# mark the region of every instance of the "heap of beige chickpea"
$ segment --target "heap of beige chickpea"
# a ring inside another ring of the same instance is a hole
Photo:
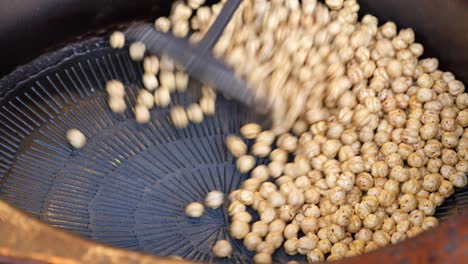
[[[437,206],[454,193],[454,189],[467,186],[468,158],[468,95],[463,84],[451,73],[438,70],[438,60],[434,58],[418,59],[423,53],[423,45],[416,43],[413,30],[409,28],[398,30],[394,22],[386,22],[379,27],[377,18],[367,14],[358,22],[359,4],[354,0],[325,0],[326,5],[313,0],[244,0],[213,50],[214,55],[222,59],[261,96],[269,100],[273,125],[272,130],[264,130],[257,123],[246,124],[240,129],[243,139],[233,134],[225,139],[227,147],[236,159],[238,171],[251,174],[240,188],[229,195],[230,234],[234,239],[242,239],[246,248],[257,253],[253,259],[254,263],[271,263],[273,253],[281,247],[290,255],[306,255],[309,262],[339,259],[364,253],[414,236],[437,225],[439,221],[433,216]],[[182,37],[190,35],[189,40],[194,43],[201,39],[222,8],[225,0],[211,6],[203,6],[204,0],[176,1],[169,17],[160,17],[155,22],[156,29]],[[169,106],[171,91],[185,91],[188,77],[167,58],[144,57],[145,75],[142,80],[148,91],[154,92],[155,104],[160,107]],[[203,114],[214,114],[215,94],[210,87],[204,87],[200,103],[188,107],[172,106],[171,117],[175,126],[184,128],[189,122],[203,122]],[[219,257],[227,257],[233,251],[221,252],[223,241],[213,248]],[[130,47],[130,56],[140,61],[144,56]],[[259,214],[260,220],[252,222],[253,217],[246,210],[250,207]],[[256,157],[269,157],[267,165],[256,165]],[[203,215],[203,206],[199,204],[193,218]],[[153,107],[147,100],[139,99],[137,104]],[[244,140],[251,140],[255,143],[249,150]],[[158,81],[155,77],[161,67]]]

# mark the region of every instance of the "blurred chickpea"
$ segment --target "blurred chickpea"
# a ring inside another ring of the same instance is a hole
[[[446,180],[442,180],[440,184],[440,186],[438,190],[439,194],[445,197],[448,197],[454,193],[454,186],[451,182]]]
[[[222,258],[230,257],[232,254],[233,249],[231,244],[229,241],[225,240],[218,240],[212,248],[213,252],[217,257]]]
[[[424,124],[420,129],[420,134],[422,139],[427,140],[434,138],[437,135],[438,129],[436,124]]]
[[[199,104],[200,104],[201,107],[204,114],[207,115],[213,115],[215,112],[216,107],[215,106],[215,99],[216,98],[203,96],[200,100]]]
[[[276,161],[282,163],[286,163],[286,162],[288,159],[288,153],[284,150],[279,148],[272,151],[269,156],[272,161]]]
[[[459,160],[457,154],[454,150],[448,149],[446,149],[442,151],[441,161],[442,160],[444,164],[452,166],[456,164]]]
[[[254,178],[249,178],[242,183],[241,188],[245,190],[253,192],[257,192],[259,189],[262,182],[258,179]]]
[[[190,217],[194,218],[198,218],[201,217],[204,212],[204,208],[202,204],[197,202],[195,202],[188,204],[185,208],[185,214]]]
[[[111,80],[106,83],[106,90],[109,96],[112,97],[124,97],[125,95],[125,90],[124,86],[121,81],[115,80]]]
[[[392,234],[391,239],[391,244],[395,244],[401,242],[406,239],[406,234],[401,232],[396,232]]]
[[[252,147],[252,154],[258,157],[264,157],[268,156],[271,151],[271,147],[269,145],[259,142],[261,143],[255,143]]]
[[[238,158],[236,164],[237,169],[242,173],[246,173],[253,169],[256,161],[254,157],[249,155],[243,155],[239,157]]]
[[[250,123],[243,126],[242,126],[240,131],[243,136],[248,139],[252,139],[257,137],[257,135],[261,132],[261,128],[262,129],[260,125],[255,123]]]
[[[343,6],[344,1],[342,0],[326,0],[325,2],[328,7],[332,10],[338,10],[342,8]]]
[[[168,18],[164,17],[159,17],[159,18],[155,20],[155,28],[160,31],[163,32],[168,32],[170,30],[171,24],[170,20]]]
[[[182,107],[178,106],[173,106],[175,107],[172,107],[170,114],[171,119],[174,125],[179,128],[184,128],[188,126],[188,121],[189,121],[185,111]]]
[[[460,111],[457,116],[456,120],[458,124],[462,126],[464,128],[468,126],[468,109],[463,109],[465,110]]]
[[[412,226],[419,226],[421,225],[423,220],[425,216],[424,212],[420,210],[413,210],[409,215],[408,219],[410,222]]]
[[[334,224],[333,224],[328,227],[328,231],[327,235],[329,240],[333,243],[336,243],[341,240],[345,237],[345,230],[341,226]]]
[[[331,250],[331,254],[334,255],[341,256],[341,257],[345,256],[346,252],[349,250],[347,245],[343,243],[339,242],[332,245]]]
[[[265,165],[259,165],[252,170],[251,174],[251,178],[253,178],[257,179],[261,182],[265,182],[269,178],[269,174],[268,167]]]
[[[67,138],[71,146],[72,146],[77,149],[79,149],[83,148],[86,144],[87,140],[86,137],[80,130],[76,129],[69,129],[66,134],[66,138]]]
[[[208,193],[205,199],[205,203],[207,207],[214,209],[216,209],[220,207],[224,202],[224,193],[223,193],[220,191],[212,191]]]
[[[422,187],[426,190],[432,192],[436,191],[438,190],[440,186],[440,182],[442,177],[440,174],[429,174],[425,176],[424,177],[422,184]]]
[[[238,194],[238,201],[239,201],[245,205],[251,205],[253,202],[253,192],[246,190],[240,190],[240,192]]]
[[[419,201],[418,208],[420,210],[427,216],[431,216],[435,213],[436,207],[434,203],[431,200],[427,199],[421,199],[423,200]]]
[[[314,217],[305,217],[302,221],[301,225],[300,225],[302,232],[306,234],[310,232],[315,233],[317,232],[318,228],[318,223],[316,218]]]
[[[155,91],[154,94],[154,96],[155,104],[159,107],[166,107],[170,104],[171,100],[170,96],[170,92],[167,88],[161,87]]]
[[[262,242],[262,238],[256,233],[250,232],[252,233],[248,233],[244,238],[243,243],[246,248],[251,251],[255,251],[259,243]]]
[[[269,227],[268,223],[267,223],[263,221],[257,221],[253,223],[251,228],[251,232],[254,233],[258,234],[260,237],[264,237],[268,232]]]
[[[430,194],[430,195],[429,199],[437,206],[439,206],[444,202],[445,198],[443,195],[437,192],[438,193],[434,193]]]
[[[389,61],[386,67],[387,73],[388,73],[390,77],[394,78],[398,77],[402,75],[402,68],[401,64],[398,60],[394,59]]]
[[[145,105],[137,104],[134,109],[135,117],[136,121],[140,124],[145,124],[149,122],[151,117],[150,115],[150,111],[149,110]]]
[[[396,36],[397,32],[397,28],[395,23],[390,21],[388,22],[387,22],[380,27],[380,30],[383,36],[386,38],[390,39]]]
[[[229,215],[232,216],[240,212],[246,211],[246,206],[239,201],[235,200],[237,201],[234,201],[229,205],[228,210]]]
[[[438,219],[434,217],[430,216],[423,218],[423,220],[421,226],[424,230],[427,230],[436,227],[439,223]]]
[[[417,80],[417,84],[422,88],[431,88],[433,86],[434,82],[433,78],[428,74],[427,73],[423,73]]]
[[[143,83],[145,88],[149,91],[154,91],[157,87],[158,89],[159,84],[158,80],[154,74],[150,73],[144,73],[142,80]]]
[[[300,238],[298,242],[298,251],[301,255],[305,255],[311,250],[315,248],[318,242],[318,238],[313,238],[308,236],[304,236]]]
[[[253,258],[253,262],[256,264],[268,264],[272,263],[272,258],[271,254],[265,253],[257,253]]]
[[[286,198],[280,193],[281,192],[275,191],[271,193],[270,194],[268,198],[268,202],[269,202],[271,206],[275,208],[280,207],[286,203]]]
[[[456,173],[449,176],[449,179],[450,181],[454,186],[458,188],[462,188],[466,186],[467,184],[467,176],[465,172],[456,172]]]
[[[187,116],[189,120],[190,121],[194,123],[201,123],[203,120],[203,112],[199,104],[192,104],[190,105],[189,105],[186,112],[187,112]]]
[[[122,32],[118,31],[116,31],[112,33],[109,39],[110,46],[115,49],[119,49],[124,47],[125,43],[125,36]]]
[[[360,190],[364,191],[368,191],[373,185],[373,180],[372,176],[368,173],[360,173],[356,178],[356,185]]]
[[[390,235],[386,232],[381,230],[377,230],[379,231],[375,231],[373,235],[373,241],[379,246],[385,246],[389,244],[391,239]]]
[[[456,98],[456,104],[459,109],[463,110],[467,108],[468,108],[468,93],[460,93]]]
[[[305,199],[302,191],[295,189],[294,189],[288,194],[287,203],[293,206],[300,206],[304,203]]]
[[[142,42],[135,42],[131,44],[130,43],[129,52],[130,58],[135,61],[139,61],[143,59],[144,57],[145,52],[146,48],[144,43]]]
[[[419,168],[423,166],[424,164],[424,155],[420,153],[417,152],[413,152],[415,153],[410,154],[407,160],[408,164],[413,167]]]
[[[381,222],[379,218],[374,214],[368,214],[365,218],[363,222],[363,226],[366,228],[374,230],[378,228],[377,227],[381,225]]]
[[[273,183],[269,182],[264,182],[260,187],[260,192],[261,196],[265,199],[268,199],[272,193],[273,193],[277,190],[277,186]]]
[[[379,203],[383,206],[387,207],[391,205],[395,201],[396,197],[395,193],[384,189],[379,195],[379,197],[378,195]]]
[[[144,58],[144,60],[143,64],[145,73],[156,75],[159,71],[159,59],[155,56],[148,56]]]
[[[299,226],[295,224],[288,224],[285,228],[283,232],[284,235],[286,239],[296,238],[298,234],[299,228]]]
[[[265,241],[273,244],[275,248],[277,248],[281,247],[282,244],[283,246],[284,238],[282,232],[277,231],[273,232],[270,231],[265,238]]]
[[[298,139],[295,137],[289,134],[284,134],[284,135],[279,137],[277,141],[277,145],[278,145],[283,149],[289,152],[293,152],[295,151],[297,147],[297,143]]]
[[[274,208],[272,207],[267,207],[260,215],[260,219],[265,222],[269,224],[270,223],[276,218],[276,212]]]
[[[448,82],[448,91],[451,95],[456,96],[457,96],[460,94],[464,93],[465,89],[465,87],[463,83],[457,80],[452,80]]]
[[[389,172],[388,171],[388,166],[385,162],[381,161],[378,161],[372,165],[372,175],[375,177],[385,177],[387,176]]]
[[[410,230],[409,229],[406,233],[409,238],[413,237],[419,234],[424,231],[421,227],[414,226],[416,227],[412,227]]]
[[[284,249],[287,254],[293,256],[297,254],[298,252],[297,253],[299,239],[295,237],[293,238],[287,239],[284,244]]]
[[[235,221],[231,223],[230,228],[230,233],[233,238],[238,239],[243,239],[249,232],[250,228],[248,224],[248,223],[241,221]]]
[[[127,108],[126,103],[123,97],[113,96],[112,95],[109,99],[109,107],[114,113],[118,113],[119,114],[123,113],[126,109]]]

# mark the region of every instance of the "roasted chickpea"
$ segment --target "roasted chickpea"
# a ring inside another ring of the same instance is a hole
[[[416,208],[417,206],[417,200],[415,196],[411,194],[406,194],[398,198],[398,203],[400,204],[400,208],[405,212],[410,212]]]
[[[438,219],[434,217],[430,216],[424,218],[421,227],[425,230],[427,230],[436,227],[439,223]]]

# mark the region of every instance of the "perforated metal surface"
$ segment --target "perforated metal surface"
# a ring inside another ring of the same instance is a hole
[[[185,129],[175,129],[168,118],[168,109],[153,109],[151,123],[144,125],[137,124],[130,108],[122,115],[113,114],[107,106],[107,96],[103,88],[107,80],[116,78],[122,80],[127,86],[127,105],[135,105],[135,95],[141,84],[142,69],[140,65],[129,60],[126,49],[118,51],[108,48],[105,40],[95,39],[66,49],[33,66],[27,66],[24,71],[16,76],[17,81],[22,74],[25,79],[15,87],[7,80],[2,80],[0,140],[0,198],[48,224],[106,244],[165,256],[174,255],[202,261],[214,261],[210,248],[217,239],[228,238],[228,220],[226,209],[210,210],[200,219],[190,219],[183,214],[183,207],[192,201],[202,201],[210,190],[219,190],[228,193],[237,187],[247,176],[236,171],[234,160],[225,148],[224,139],[227,134],[236,133],[242,124],[257,117],[234,101],[228,101],[218,96],[217,113],[214,117],[206,117],[201,125],[191,125]],[[74,150],[65,139],[66,130],[77,127],[88,137],[88,144],[82,150]],[[173,95],[173,104],[186,105],[199,99],[199,90],[191,87],[186,93]],[[234,258],[220,262],[248,262],[252,254],[246,251],[240,241],[233,241],[236,249]]]
[[[136,91],[141,85],[142,66],[129,60],[126,50],[111,50],[104,39],[93,39],[45,56],[0,81],[0,198],[48,224],[106,244],[165,256],[176,255],[194,260],[227,263],[249,263],[252,254],[243,247],[241,241],[233,241],[236,248],[234,258],[221,260],[213,257],[210,249],[215,240],[228,237],[228,220],[226,209],[210,210],[200,219],[189,219],[183,213],[183,208],[188,202],[201,201],[209,190],[218,189],[227,193],[236,188],[247,176],[234,170],[234,159],[226,150],[223,141],[225,135],[238,132],[240,124],[259,118],[237,103],[218,97],[217,114],[208,118],[200,125],[191,125],[186,129],[175,129],[167,117],[167,109],[153,109],[151,123],[144,125],[136,125],[130,108],[122,115],[112,114],[107,105],[104,85],[107,80],[116,78],[122,80],[128,87],[128,105],[134,105]],[[455,215],[466,208],[468,197],[467,188],[460,190],[436,212],[443,219]],[[79,128],[88,138],[88,144],[82,150],[74,150],[65,139],[66,130],[73,127]],[[174,95],[173,100],[175,104],[185,105],[198,99],[199,90],[190,89],[187,93]],[[280,251],[274,258],[278,263],[292,259]]]

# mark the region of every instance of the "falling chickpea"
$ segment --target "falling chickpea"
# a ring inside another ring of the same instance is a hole
[[[224,193],[220,191],[212,191],[208,193],[205,199],[205,205],[210,208],[215,209],[216,209],[222,206],[224,202]]]
[[[80,130],[76,129],[69,129],[66,134],[66,138],[67,138],[69,142],[74,148],[79,149],[83,148],[86,144],[86,137]]]
[[[185,208],[185,214],[190,217],[194,218],[198,218],[202,216],[204,212],[204,208],[202,204],[197,202],[195,202],[188,204]]]
[[[183,128],[187,127],[189,122],[185,109],[179,106],[173,106],[170,113],[170,117],[174,125],[175,126],[179,128]]]
[[[143,76],[142,80],[145,87],[148,91],[154,91],[159,85],[159,84],[158,80],[154,74],[150,73],[145,73]]]
[[[242,173],[246,173],[253,169],[255,165],[255,161],[256,162],[254,157],[250,155],[242,155],[237,159],[236,166],[238,170]]]
[[[226,137],[226,144],[228,149],[234,157],[239,157],[243,155],[246,154],[247,150],[247,147],[243,140],[236,136],[232,135]]]
[[[115,96],[111,96],[108,101],[110,109],[115,113],[122,114],[126,109],[127,108],[126,103],[123,97]]]
[[[125,95],[125,90],[124,86],[121,81],[115,80],[111,80],[107,82],[106,86],[106,90],[110,97],[124,97]]]
[[[168,89],[164,87],[161,87],[158,89],[154,92],[154,98],[155,104],[159,107],[166,107],[170,104],[171,100],[170,93],[169,89]]]
[[[196,104],[192,104],[188,106],[187,111],[187,116],[190,122],[196,123],[200,123],[202,122],[204,118],[202,109],[201,109],[200,105]]]
[[[139,61],[143,60],[145,53],[146,48],[144,43],[140,42],[135,42],[130,45],[129,50],[130,58],[135,61]]]
[[[213,253],[219,258],[226,258],[231,256],[233,252],[233,250],[232,246],[230,242],[226,240],[217,240],[212,249]]]
[[[159,59],[155,56],[148,56],[144,58],[143,66],[145,73],[154,75],[158,74],[159,70]]]
[[[149,122],[151,117],[150,114],[150,112],[146,106],[141,104],[137,104],[134,109],[135,117],[136,121],[140,124],[144,124]]]
[[[109,40],[110,44],[111,47],[117,49],[123,48],[125,44],[125,36],[122,32],[118,31],[116,31],[112,33]]]

